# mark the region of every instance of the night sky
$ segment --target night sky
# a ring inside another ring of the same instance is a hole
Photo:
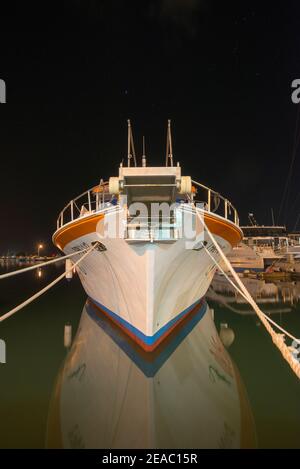
[[[277,220],[293,154],[295,158],[286,201],[282,206],[280,221],[293,228],[300,212],[299,150],[294,141],[300,131],[297,121],[298,106],[291,101],[291,81],[300,77],[300,3],[296,1],[281,2],[190,0],[132,1],[62,0],[58,2],[39,2],[40,9],[35,9],[25,2],[12,2],[14,11],[1,12],[0,53],[0,78],[7,82],[7,104],[0,104],[1,212],[0,254],[20,250],[33,252],[38,241],[46,243],[48,253],[55,251],[51,243],[51,235],[55,229],[57,214],[69,200],[104,179],[117,175],[119,163],[127,153],[127,117],[132,121],[136,148],[139,158],[142,150],[142,135],[146,135],[146,152],[149,165],[165,165],[166,119],[172,118],[174,159],[181,162],[183,173],[212,187],[231,200],[238,209],[242,223],[247,223],[247,212],[253,212],[259,224],[271,224],[271,206]]]

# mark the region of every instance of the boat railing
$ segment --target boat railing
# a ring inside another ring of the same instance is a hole
[[[57,229],[61,228],[68,223],[80,218],[94,213],[117,204],[117,197],[109,193],[108,188],[108,182],[101,181],[99,185],[89,189],[70,201],[59,214],[57,221]],[[200,204],[206,210],[216,214],[239,225],[239,221],[238,212],[230,201],[214,190],[198,182],[193,180],[193,193],[192,198],[187,197],[185,201],[190,204]]]
[[[225,219],[233,221],[237,225],[239,226],[239,220],[238,213],[236,209],[230,201],[219,193],[208,187],[192,179],[192,183],[197,189],[197,193],[194,197],[194,203],[203,204],[205,210],[215,213],[225,218]],[[199,198],[200,194],[203,198]]]
[[[114,200],[114,196],[108,193],[108,182],[101,182],[99,185],[89,189],[70,201],[63,209],[59,214],[57,221],[57,229],[61,228],[66,224],[76,219],[96,212],[111,204]]]

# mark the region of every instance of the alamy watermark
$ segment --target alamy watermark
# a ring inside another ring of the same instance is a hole
[[[165,241],[179,239],[184,239],[186,249],[200,249],[204,240],[204,230],[205,226],[204,219],[205,203],[198,203],[193,207],[184,207],[184,204],[178,203],[169,204],[165,202],[161,203],[153,203],[133,202],[127,206],[127,196],[124,196],[120,204],[121,210],[117,212],[117,217],[115,211],[109,211],[106,215],[104,223],[98,234],[103,238],[115,239],[124,237],[130,240],[148,240],[152,241],[156,240]]]
[[[294,90],[291,95],[291,99],[294,104],[299,104],[300,102],[300,79],[294,79],[291,84],[291,86]]]
[[[6,84],[4,80],[2,79],[0,79],[0,103],[6,103]]]
[[[6,362],[6,344],[4,340],[0,339],[0,362],[1,364],[5,364]]]

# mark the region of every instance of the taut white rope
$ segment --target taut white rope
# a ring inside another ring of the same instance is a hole
[[[92,250],[96,247],[98,243],[95,243],[81,258],[72,265],[72,267],[62,274],[49,284],[31,297],[8,312],[0,316],[0,322],[4,321],[6,319],[14,314],[32,302],[40,296],[51,288],[61,280],[65,277],[66,273],[68,273],[72,271],[74,267],[76,267],[87,255],[91,253]]]
[[[208,235],[228,269],[237,283],[239,288],[233,284],[237,290],[243,292],[244,297],[252,307],[271,336],[274,344],[275,344],[281,353],[284,358],[290,366],[293,371],[297,376],[300,380],[300,364],[293,356],[287,345],[285,343],[283,334],[276,333],[270,324],[270,319],[262,312],[237,274],[230,263],[204,221],[204,217],[200,217],[199,213],[197,212],[201,223],[207,231]],[[276,327],[281,328],[273,320],[272,323],[276,324]],[[295,339],[298,343],[299,343],[299,339]],[[286,334],[291,337],[291,334]],[[220,270],[222,269],[220,266]]]
[[[43,267],[47,265],[61,261],[65,259],[70,258],[81,253],[85,252],[90,248],[85,248],[85,249],[66,255],[52,260],[41,263],[35,264],[37,265],[27,267],[22,269],[20,269],[0,275],[0,280],[6,278],[23,273],[28,272],[28,271]]]
[[[203,243],[202,244],[206,252],[209,256],[214,262],[215,264],[225,277],[228,281],[237,291],[247,302],[249,302],[247,297],[246,296],[239,288],[229,277],[226,273],[222,268],[218,262],[211,254]],[[283,328],[277,323],[270,318],[270,317],[260,310],[261,312],[267,320],[282,332],[293,340],[300,344],[300,339],[297,338]],[[229,307],[228,305],[225,306]]]

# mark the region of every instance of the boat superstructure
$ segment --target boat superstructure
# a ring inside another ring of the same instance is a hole
[[[218,260],[218,255],[204,228],[208,228],[226,254],[241,241],[242,235],[236,210],[228,200],[215,191],[183,174],[181,165],[173,165],[170,123],[168,127],[166,166],[158,167],[146,166],[146,156],[142,157],[142,165],[137,167],[130,123],[128,129],[128,165],[120,165],[118,175],[100,183],[73,200],[63,209],[58,218],[56,231],[53,236],[54,244],[67,254],[78,251],[97,243],[97,247],[77,268],[80,279],[89,297],[98,308],[115,322],[147,351],[152,351],[181,320],[201,301],[209,286],[216,268],[213,257]]]
[[[289,244],[287,251],[289,253],[295,254],[299,254],[300,252],[300,232],[292,232],[288,234]]]
[[[253,214],[249,214],[250,225],[241,226],[244,235],[242,243],[235,247],[233,249],[229,256],[229,258],[236,271],[252,270],[255,271],[263,271],[275,261],[282,258],[285,253],[289,250],[290,243],[285,226],[273,226],[258,225],[254,218]]]
[[[285,226],[269,226],[249,225],[247,226],[243,226],[242,228],[244,235],[243,242],[249,246],[259,255],[265,259],[272,259],[279,258],[284,249],[289,245],[288,238]]]

